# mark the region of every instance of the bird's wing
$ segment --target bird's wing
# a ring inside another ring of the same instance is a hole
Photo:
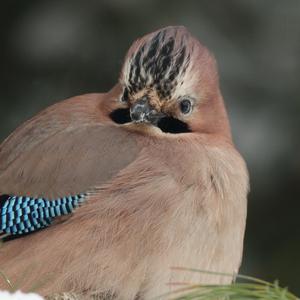
[[[27,122],[14,132],[0,147],[0,221],[2,229],[7,228],[9,221],[13,232],[17,230],[11,221],[17,219],[22,221],[24,226],[30,228],[34,225],[34,229],[39,226],[45,225],[56,216],[67,214],[85,200],[85,193],[109,180],[122,169],[136,159],[140,148],[137,144],[133,134],[113,125],[104,124],[93,116],[99,96],[87,96],[82,98],[77,97],[49,108]]]
[[[102,184],[135,159],[139,150],[134,138],[130,133],[117,127],[105,125],[93,125],[88,125],[68,128],[48,138],[33,148],[27,150],[25,146],[23,151],[0,175],[0,194],[19,195],[37,197],[55,198],[72,194],[80,194],[95,186]]]
[[[0,233],[24,233],[48,226],[56,217],[68,214],[85,199],[85,193],[102,184],[110,179],[138,157],[139,148],[132,134],[118,127],[107,125],[91,125],[71,127],[55,134],[38,144],[33,148],[26,149],[0,174],[0,188],[2,196],[0,200],[0,210],[1,214],[0,227]]]

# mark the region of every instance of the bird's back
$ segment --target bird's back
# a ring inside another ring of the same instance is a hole
[[[50,107],[22,125],[0,145],[0,194],[8,194],[24,196],[55,198],[85,192],[101,184],[110,178],[136,158],[138,148],[134,138],[121,129],[103,122],[97,115],[98,106],[101,101],[102,94],[90,94],[67,100]]]

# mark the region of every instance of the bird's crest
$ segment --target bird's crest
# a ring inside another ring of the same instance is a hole
[[[146,36],[136,41],[129,50],[123,69],[123,82],[129,93],[136,93],[146,88],[154,88],[160,98],[167,100],[174,94],[176,88],[184,84],[184,75],[189,67],[193,50],[193,40],[190,34],[184,27],[179,26],[177,27],[167,27]]]

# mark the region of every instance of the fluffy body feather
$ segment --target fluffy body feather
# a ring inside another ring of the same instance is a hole
[[[130,123],[119,125],[111,120],[110,113],[123,105],[119,100],[124,90],[123,79],[108,94],[90,94],[69,99],[47,109],[17,129],[0,147],[0,194],[7,194],[52,197],[88,192],[85,202],[70,218],[31,235],[4,243],[0,250],[0,268],[13,282],[24,275],[21,288],[27,290],[34,284],[41,282],[39,292],[45,295],[62,292],[76,292],[85,298],[96,294],[105,298],[128,299],[151,299],[173,290],[172,282],[230,283],[232,278],[222,276],[178,271],[171,267],[186,267],[235,274],[238,270],[241,262],[246,215],[246,200],[248,188],[248,177],[245,163],[233,146],[223,101],[217,86],[213,89],[206,85],[207,95],[213,95],[209,103],[204,101],[195,108],[198,118],[191,116],[188,122],[192,132],[179,134],[169,134],[152,125]],[[203,82],[217,82],[214,68],[210,77]],[[173,27],[168,29],[167,35],[172,34]],[[207,50],[203,48],[204,57],[208,57]],[[4,282],[0,281],[0,287],[5,288]]]

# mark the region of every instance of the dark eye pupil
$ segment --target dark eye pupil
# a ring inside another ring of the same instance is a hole
[[[186,114],[190,112],[191,108],[191,104],[190,100],[184,99],[186,100],[182,100],[180,103],[180,109],[182,113]]]
[[[128,90],[129,89],[125,88],[124,91],[123,95],[121,99],[122,102],[128,102],[128,97],[129,99],[128,93],[129,95]]]

